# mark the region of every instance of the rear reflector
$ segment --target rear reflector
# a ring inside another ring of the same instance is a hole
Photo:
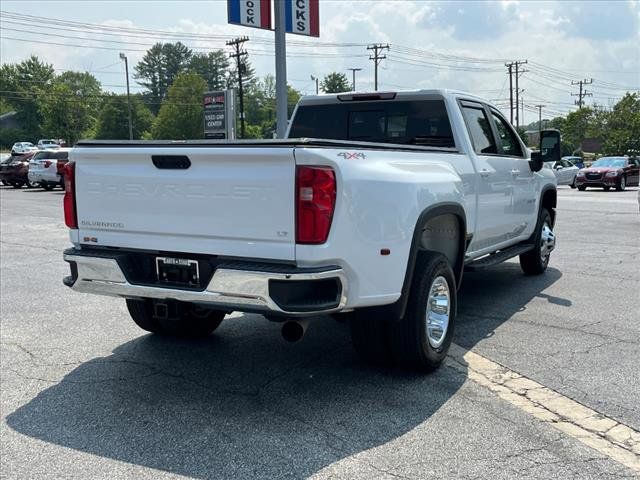
[[[335,207],[336,195],[336,185],[335,172],[330,167],[298,166],[296,170],[296,242],[300,244],[320,244],[325,243],[328,237]]]
[[[64,213],[66,226],[72,229],[78,229],[76,208],[75,187],[75,162],[68,162],[64,168],[64,173],[65,193],[63,202],[64,204]]]

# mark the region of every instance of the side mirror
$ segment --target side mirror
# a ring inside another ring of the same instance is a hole
[[[542,155],[543,162],[558,162],[561,158],[561,154],[560,150],[561,144],[560,132],[557,130],[543,130],[540,135],[540,151]]]

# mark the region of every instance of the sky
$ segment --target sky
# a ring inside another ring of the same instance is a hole
[[[351,79],[349,68],[361,68],[356,77],[357,90],[373,90],[374,72],[366,45],[376,43],[389,44],[379,68],[379,89],[453,88],[468,91],[489,99],[508,112],[509,86],[506,63],[518,60],[527,61],[518,80],[524,105],[524,125],[538,119],[538,105],[542,105],[543,118],[550,118],[577,109],[575,102],[579,87],[571,82],[594,79],[584,89],[593,95],[585,98],[585,104],[609,107],[627,91],[640,91],[640,0],[578,1],[342,1],[320,0],[320,38],[287,35],[287,77],[290,84],[305,94],[316,93],[312,75],[321,78],[332,71],[343,72]],[[0,4],[0,62],[16,63],[33,54],[52,64],[58,73],[68,69],[92,72],[107,91],[125,92],[125,73],[118,52],[125,52],[129,60],[131,78],[134,65],[143,57],[144,51],[157,41],[181,41],[196,51],[223,49],[230,51],[224,42],[240,35],[250,39],[245,45],[258,76],[275,73],[272,32],[227,24],[226,1],[53,1],[3,0]],[[84,26],[52,24],[51,20],[82,22]],[[132,92],[143,90],[132,78]],[[153,31],[145,35],[132,29]]]

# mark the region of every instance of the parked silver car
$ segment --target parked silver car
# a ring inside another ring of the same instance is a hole
[[[569,161],[562,159],[555,162],[545,162],[545,167],[553,170],[557,180],[557,185],[569,185],[573,188],[576,188],[576,178],[579,168]]]

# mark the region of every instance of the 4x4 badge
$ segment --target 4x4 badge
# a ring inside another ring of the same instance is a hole
[[[337,154],[337,155],[342,157],[348,160],[351,159],[365,159],[366,157],[365,153],[359,152],[341,152]]]

